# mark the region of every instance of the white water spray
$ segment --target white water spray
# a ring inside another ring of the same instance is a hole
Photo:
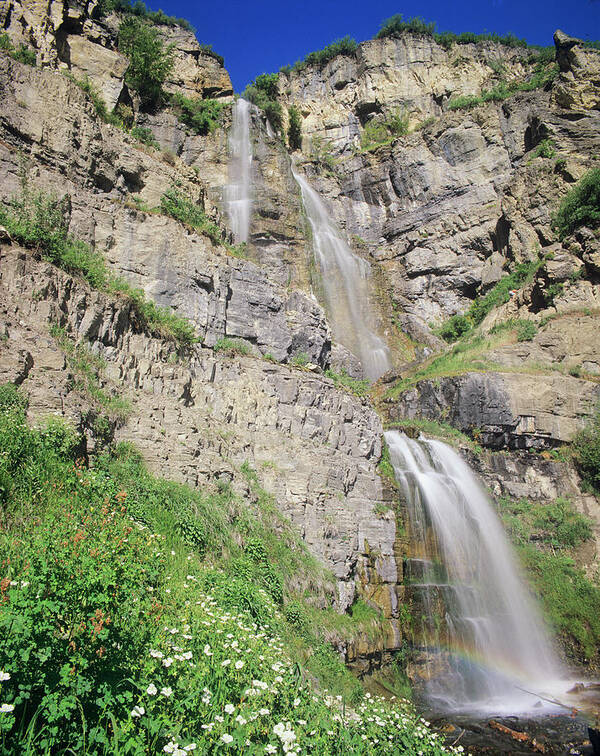
[[[306,213],[312,229],[314,251],[321,273],[328,312],[335,340],[351,351],[361,362],[365,375],[373,381],[391,368],[388,347],[376,332],[374,314],[370,305],[369,285],[370,267],[366,261],[354,254],[331,218],[322,200],[303,177],[293,171],[293,175],[300,187]]]
[[[560,671],[538,611],[526,591],[516,566],[516,561],[499,520],[467,464],[447,445],[435,440],[412,440],[394,430],[385,433],[396,477],[406,495],[414,538],[423,545],[423,559],[408,560],[414,572],[411,590],[419,595],[426,612],[433,606],[444,607],[446,632],[438,634],[438,642],[446,643],[449,649],[439,674],[434,674],[427,685],[427,693],[441,708],[520,712],[539,704],[537,697],[524,693],[522,689],[542,693],[556,691]],[[430,637],[435,634],[435,619],[433,615],[426,619]]]
[[[225,207],[229,216],[231,228],[233,232],[235,243],[247,242],[249,233],[251,205],[251,176],[252,156],[250,138],[250,103],[240,97],[233,106],[233,123],[229,138],[230,153],[229,176],[229,183],[224,190]]]

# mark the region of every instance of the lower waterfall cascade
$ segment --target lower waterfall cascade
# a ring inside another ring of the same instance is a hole
[[[460,710],[522,712],[541,705],[539,696],[550,697],[567,688],[538,609],[523,584],[508,540],[488,498],[465,461],[447,445],[437,440],[413,440],[397,431],[386,431],[385,436],[396,478],[407,501],[412,538],[422,550],[417,558],[407,560],[409,591],[418,596],[424,612],[422,634],[428,647],[433,647],[437,663],[425,685],[425,693],[435,707],[444,710]],[[444,615],[441,623],[434,613],[436,604]]]

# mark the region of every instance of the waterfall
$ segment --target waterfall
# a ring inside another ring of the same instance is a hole
[[[236,243],[247,242],[249,230],[251,203],[251,172],[252,156],[250,138],[250,103],[240,97],[235,103],[233,109],[233,123],[229,138],[230,155],[229,174],[229,184],[225,187],[224,194],[225,205]]]
[[[540,616],[519,575],[515,558],[499,520],[469,467],[448,445],[435,440],[412,440],[395,430],[385,433],[396,478],[408,502],[412,538],[420,551],[418,559],[407,560],[407,591],[419,599],[425,614],[423,631],[427,644],[438,645],[437,660],[425,692],[439,708],[523,712],[540,702],[522,690],[546,693],[556,687],[560,671]],[[439,612],[445,615],[440,629]]]
[[[370,267],[368,262],[354,254],[331,218],[322,200],[303,177],[293,170],[294,177],[300,187],[305,210],[312,230],[315,257],[320,270],[328,314],[332,328],[334,339],[352,352],[361,362],[365,375],[373,381],[391,368],[387,345],[376,333],[374,313],[370,305],[369,285]]]

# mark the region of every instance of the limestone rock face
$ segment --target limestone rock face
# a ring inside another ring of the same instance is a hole
[[[100,20],[96,0],[88,0],[76,5],[60,0],[50,0],[49,4],[37,0],[0,0],[0,28],[4,28],[16,45],[22,42],[35,49],[40,63],[45,66],[69,69],[77,77],[87,77],[102,95],[110,108],[114,107],[124,93],[124,76],[128,63],[117,51],[119,18],[114,15]],[[229,75],[216,56],[202,50],[193,33],[180,27],[159,27],[166,43],[174,46],[175,66],[166,87],[170,91],[178,91],[188,96],[215,97],[231,97],[233,91]]]
[[[5,200],[19,191],[22,153],[31,155],[30,186],[70,195],[71,231],[100,251],[114,270],[161,305],[171,307],[192,320],[209,347],[224,336],[244,338],[260,352],[283,362],[302,351],[316,365],[328,365],[331,336],[322,310],[314,298],[291,286],[289,275],[270,276],[265,258],[263,264],[231,256],[225,248],[171,218],[135,208],[157,208],[164,192],[175,185],[186,195],[195,199],[215,221],[223,222],[216,206],[211,203],[206,185],[201,184],[196,171],[175,157],[166,162],[162,153],[143,148],[121,130],[98,121],[84,94],[66,78],[15,63],[6,58],[6,65],[0,72],[0,86],[4,94],[0,107],[2,142],[0,146],[1,195]],[[196,153],[193,166],[209,164],[212,158],[226,148],[222,134],[211,137],[195,137]],[[225,167],[217,162],[205,179],[226,182]]]
[[[375,509],[390,505],[375,467],[381,455],[382,431],[380,420],[368,404],[335,388],[329,379],[252,358],[223,358],[200,346],[185,357],[178,357],[176,348],[138,331],[127,304],[107,298],[18,248],[2,246],[0,256],[0,380],[17,382],[30,396],[29,411],[33,420],[57,411],[79,424],[89,405],[89,399],[73,391],[66,359],[48,330],[51,323],[59,323],[72,337],[102,356],[108,363],[101,380],[106,390],[116,387],[132,401],[133,413],[116,437],[134,441],[153,471],[197,486],[225,477],[243,485],[238,469],[246,460],[256,469],[262,482],[300,532],[312,552],[331,568],[338,582],[340,608],[349,606],[358,586],[377,599],[395,628],[398,611],[396,590],[399,579],[395,558],[396,528],[394,515],[378,516]]]
[[[557,59],[561,73],[558,85],[555,91],[556,103],[565,108],[579,110],[591,109],[600,110],[600,94],[598,90],[598,82],[600,78],[600,51],[590,48],[585,48],[579,39],[569,37],[558,29],[553,36],[557,52]]]

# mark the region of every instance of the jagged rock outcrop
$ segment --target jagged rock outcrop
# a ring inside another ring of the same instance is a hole
[[[70,81],[51,72],[40,71],[4,58],[6,63],[0,72],[0,88],[4,93],[0,107],[0,192],[4,200],[19,192],[24,160],[31,168],[28,179],[31,188],[61,191],[71,197],[70,230],[103,254],[115,272],[143,290],[160,305],[169,306],[191,319],[210,347],[223,336],[240,337],[255,345],[258,351],[283,361],[302,351],[314,364],[327,365],[331,340],[322,310],[312,297],[269,275],[268,268],[233,256],[206,236],[172,219],[136,207],[157,208],[163,193],[173,186],[205,207],[208,214],[219,222],[219,212],[193,168],[212,160],[216,143],[209,138],[195,137],[197,143],[209,142],[213,148],[198,151],[192,165],[145,148],[121,130],[98,120],[84,94]],[[203,178],[225,182],[224,171]],[[222,137],[215,140],[224,149]]]

